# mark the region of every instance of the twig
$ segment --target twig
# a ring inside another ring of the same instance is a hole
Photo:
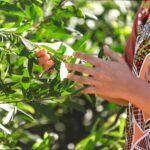
[[[61,0],[60,4],[58,5],[62,7],[68,0]]]

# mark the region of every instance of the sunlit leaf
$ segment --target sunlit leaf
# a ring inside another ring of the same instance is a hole
[[[33,50],[35,48],[33,44],[28,40],[24,38],[21,38],[21,39],[23,43],[27,49],[28,50]]]
[[[18,27],[16,31],[18,33],[23,33],[23,32],[28,30],[30,28],[30,24],[28,23],[26,24],[24,24]],[[24,41],[23,38],[22,40]]]
[[[11,133],[12,132],[1,124],[0,125],[0,129],[5,132],[5,133],[10,135]]]
[[[10,110],[5,118],[3,118],[3,123],[4,125],[10,123],[8,122],[12,120],[14,115],[16,114],[16,110],[17,110],[15,106],[14,108]]]
[[[38,16],[42,18],[43,16],[43,12],[41,8],[35,4],[33,4],[34,9],[36,12]]]
[[[97,16],[94,16],[96,15],[89,13],[91,12],[84,12],[86,17],[87,17],[94,20],[98,20]]]

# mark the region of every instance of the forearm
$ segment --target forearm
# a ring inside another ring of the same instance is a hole
[[[128,91],[126,94],[126,97],[123,98],[127,99],[133,104],[144,111],[146,113],[150,115],[150,86],[148,82],[135,78],[134,80],[129,87],[128,89],[127,87]]]

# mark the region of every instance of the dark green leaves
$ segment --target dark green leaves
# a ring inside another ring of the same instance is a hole
[[[25,15],[25,14],[21,8],[17,7],[18,6],[11,3],[9,3],[2,1],[0,3],[0,10],[5,11],[5,13],[9,14],[10,15],[14,15],[24,17]]]

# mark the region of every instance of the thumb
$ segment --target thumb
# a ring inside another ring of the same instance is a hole
[[[122,58],[120,54],[111,50],[109,47],[110,46],[104,45],[103,48],[104,50],[104,54],[109,57],[110,57],[111,60],[119,62],[122,62]]]

